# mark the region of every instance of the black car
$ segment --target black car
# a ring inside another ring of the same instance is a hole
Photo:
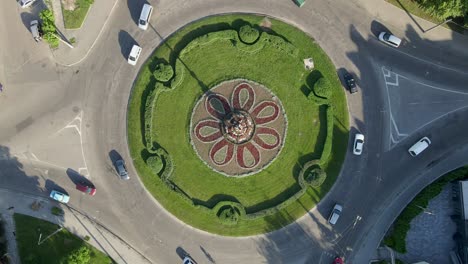
[[[348,73],[345,73],[343,77],[348,89],[349,89],[350,93],[356,93],[357,91],[357,89],[355,81],[352,75]]]

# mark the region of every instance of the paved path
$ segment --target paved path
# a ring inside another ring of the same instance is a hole
[[[74,234],[82,238],[86,236],[90,237],[89,243],[101,251],[108,255],[118,263],[129,263],[127,264],[138,263],[152,263],[148,260],[131,246],[105,227],[79,211],[55,202],[49,199],[9,190],[5,189],[0,189],[0,211],[7,224],[7,237],[9,245],[9,254],[12,258],[14,264],[20,263],[16,250],[16,242],[14,236],[15,226],[14,228],[13,214],[17,213],[31,216],[51,222],[60,225],[64,227]],[[56,205],[62,208],[65,213],[63,217],[52,215],[50,209]],[[42,204],[39,210],[35,210],[31,209],[31,205],[35,202]]]

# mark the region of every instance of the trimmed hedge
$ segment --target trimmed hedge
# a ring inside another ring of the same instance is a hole
[[[298,56],[299,52],[299,50],[293,45],[287,42],[282,38],[278,36],[271,35],[265,32],[262,32],[262,35],[266,35],[262,39],[269,44],[281,51],[283,51],[291,56],[296,57]]]
[[[168,81],[174,76],[174,72],[173,68],[169,65],[164,63],[159,63],[156,67],[154,73],[153,72],[155,79],[162,82],[166,82]]]
[[[314,84],[313,90],[315,94],[316,95],[323,98],[330,98],[332,95],[332,91],[331,87],[329,83],[325,78],[322,77],[318,79]]]
[[[325,171],[320,167],[320,161],[318,160],[313,160],[306,163],[301,170],[298,180],[300,185],[305,187],[309,186],[314,187],[318,187],[322,185],[325,180],[327,175]]]
[[[332,150],[333,135],[334,125],[334,115],[333,108],[329,105],[327,105],[326,116],[327,121],[326,119],[327,125],[326,123],[327,128],[327,132],[326,139],[324,145],[324,146],[320,160],[320,164],[322,165],[327,162],[331,154]]]
[[[259,38],[260,34],[258,30],[254,28],[249,25],[245,25],[241,27],[239,31],[239,37],[241,41],[247,44],[251,44],[253,43]]]
[[[152,169],[155,174],[158,174],[162,169],[164,165],[162,160],[160,156],[151,156],[146,160],[146,164]]]

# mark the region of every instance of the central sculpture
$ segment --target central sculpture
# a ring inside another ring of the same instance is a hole
[[[221,127],[224,137],[233,143],[240,144],[249,141],[252,137],[254,133],[255,127],[253,120],[249,114],[245,110],[234,109],[231,113],[227,114],[221,123]]]

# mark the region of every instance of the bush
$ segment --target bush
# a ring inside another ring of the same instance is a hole
[[[146,161],[147,165],[152,169],[155,174],[157,174],[162,170],[163,166],[163,162],[161,158],[162,157],[156,156],[150,156]]]
[[[89,263],[90,259],[91,259],[89,247],[83,246],[78,249],[70,254],[68,257],[68,262],[66,263],[73,264],[85,264]]]
[[[90,236],[86,235],[83,239],[85,241],[89,241],[90,240]]]
[[[51,208],[51,213],[54,215],[58,216],[62,216],[64,215],[64,211],[60,208],[56,206],[55,206]]]
[[[49,43],[50,47],[54,48],[58,47],[59,41],[56,35],[55,34],[56,30],[55,23],[55,19],[53,13],[48,9],[44,9],[46,10],[41,11],[39,15],[39,16],[42,21],[42,29],[44,34],[43,37],[44,40]]]
[[[156,68],[153,74],[158,81],[165,82],[169,81],[174,75],[174,73],[173,69],[170,65],[162,63],[159,63],[156,67]]]
[[[330,98],[332,94],[332,92],[331,87],[326,79],[322,77],[323,78],[319,78],[314,84],[313,90],[314,90],[315,95],[325,98]]]
[[[230,206],[226,206],[221,208],[218,214],[218,218],[220,219],[222,223],[227,224],[231,224],[229,225],[235,224],[238,222],[240,213],[238,209],[235,207]]]
[[[260,34],[258,30],[254,28],[249,25],[245,25],[241,27],[239,31],[239,37],[241,41],[247,44],[251,44],[255,42],[259,37]]]

